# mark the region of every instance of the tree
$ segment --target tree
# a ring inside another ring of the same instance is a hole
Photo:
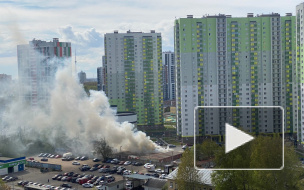
[[[293,146],[290,146],[286,145],[284,151],[284,167],[282,170],[276,171],[271,170],[259,171],[255,171],[253,174],[253,181],[256,185],[258,189],[278,189],[276,190],[292,189],[296,190],[297,189],[303,189],[303,186],[300,187],[300,182],[302,178],[303,180],[303,174],[304,174],[302,166],[294,150]]]
[[[177,175],[175,180],[177,184],[179,190],[184,190],[195,189],[199,186],[200,182],[200,177],[198,174],[198,169],[197,171],[194,167],[194,151],[189,149],[186,149],[183,154],[182,156],[180,166],[179,164]]]
[[[214,157],[217,151],[219,151],[220,147],[219,146],[216,142],[211,140],[212,139],[205,139],[202,144],[200,144],[196,145],[196,152],[197,160],[202,160],[209,159]]]
[[[225,171],[215,171],[212,175],[212,181],[217,190],[232,189],[253,190],[260,189],[258,190],[276,189],[280,190],[287,189],[302,189],[300,186],[300,182],[303,175],[303,169],[301,166],[293,147],[289,145],[285,145],[284,163],[284,168],[281,170],[267,170],[263,171],[257,170],[251,171],[245,170],[233,171],[229,170]],[[242,146],[231,152],[226,156],[221,153],[216,156],[216,164],[223,168],[227,166],[244,166],[248,165],[252,168],[279,168],[282,164],[282,142],[279,137],[266,137],[260,136],[256,138],[254,143],[250,143],[246,146]],[[246,155],[243,158],[242,155]],[[270,156],[275,155],[277,156]]]
[[[99,141],[95,141],[94,144],[94,151],[95,151],[97,155],[101,155],[103,158],[103,160],[106,160],[107,159],[112,155],[113,151],[112,147],[109,146],[107,141],[104,139],[100,139]]]
[[[10,190],[10,187],[3,182],[1,178],[0,181],[0,189],[3,190]]]

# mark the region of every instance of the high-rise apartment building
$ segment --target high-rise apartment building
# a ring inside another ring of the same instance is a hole
[[[163,88],[164,100],[174,100],[175,98],[175,67],[174,52],[169,51],[167,52],[163,52],[162,58],[163,68]]]
[[[191,15],[175,20],[175,47],[177,74],[176,92],[177,106],[177,133],[186,139],[191,139],[194,135],[194,107],[199,106],[282,106],[285,111],[285,130],[281,125],[283,121],[277,113],[262,113],[256,109],[251,111],[246,114],[234,119],[231,124],[240,125],[249,132],[264,133],[281,133],[285,131],[292,135],[299,131],[298,122],[298,74],[296,60],[297,55],[296,48],[296,17],[289,13],[282,17],[278,13],[257,15],[248,12],[247,17],[240,17],[234,18],[228,15],[206,16],[202,18],[195,18]],[[224,135],[223,123],[210,113],[205,113],[201,110],[198,118],[199,126],[196,131],[198,136],[219,136]],[[236,109],[229,113],[225,110],[219,113],[220,118],[227,118],[232,115],[239,114]]]
[[[86,77],[86,73],[83,71],[79,72],[78,75],[79,83],[83,84],[84,83],[86,82],[87,78]]]
[[[119,33],[117,31],[105,34],[105,64],[104,66],[106,70],[106,93],[110,100],[110,105],[117,105],[118,112],[125,111],[133,112],[137,113],[137,123],[139,127],[154,126],[163,126],[163,105],[162,72],[162,45],[161,34],[152,30],[150,33],[135,32]]]
[[[104,71],[105,71],[104,67],[98,67],[97,70],[97,87],[98,91],[104,91]]]
[[[300,140],[303,145],[304,139],[304,73],[304,62],[303,64],[304,58],[303,59],[304,51],[304,44],[303,46],[304,40],[304,23],[304,3],[302,3],[296,6],[296,20],[297,28],[296,26],[297,36],[297,62],[298,82],[298,95],[299,99],[298,106],[298,121],[299,125],[298,130],[298,140]]]
[[[18,74],[19,78],[20,94],[21,98],[26,100],[31,106],[37,106],[39,103],[44,104],[48,100],[50,87],[54,78],[56,72],[59,65],[63,65],[63,58],[71,58],[71,42],[59,42],[59,38],[54,38],[53,41],[48,42],[34,39],[27,44],[17,46],[18,66]]]

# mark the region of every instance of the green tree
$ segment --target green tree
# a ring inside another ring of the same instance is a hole
[[[214,157],[215,155],[220,149],[219,145],[214,141],[210,140],[212,139],[206,139],[208,140],[204,140],[202,144],[200,144],[196,145],[196,152],[197,160],[204,160],[209,159]]]
[[[177,175],[175,180],[177,184],[179,190],[190,190],[195,189],[199,186],[200,182],[200,177],[198,174],[198,169],[197,171],[194,167],[194,151],[189,149],[186,149],[183,154],[182,156],[180,166],[179,164]]]
[[[257,188],[263,190],[272,189],[281,190],[290,189],[295,190],[304,188],[304,186],[301,186],[300,182],[303,178],[303,168],[294,150],[293,146],[290,146],[286,145],[284,151],[284,167],[282,170],[276,171],[271,170],[259,171],[254,171],[253,174],[253,181]]]
[[[105,160],[109,158],[111,155],[112,157],[113,151],[112,147],[109,146],[108,142],[104,139],[100,139],[99,141],[95,141],[94,144],[94,151],[95,151],[97,155],[101,155],[103,158],[103,160]]]
[[[225,171],[215,171],[212,175],[212,180],[217,190],[235,189],[238,190],[258,190],[279,189],[277,190],[290,189],[295,190],[304,188],[299,186],[302,178],[303,178],[303,169],[295,153],[293,146],[285,145],[284,163],[284,168],[281,170],[267,170],[263,171],[259,170],[250,171],[246,170],[234,171],[229,170]],[[220,154],[216,155],[216,163],[223,168],[226,166],[234,166],[236,162],[243,162],[236,165],[242,166],[248,165],[252,168],[258,167],[261,168],[279,168],[282,164],[282,141],[277,137],[265,137],[259,136],[254,143],[250,143],[246,146],[242,146],[231,152],[226,156],[221,152]],[[242,161],[242,157],[243,153],[247,159],[250,156],[248,160]],[[246,148],[247,150],[247,156],[246,153]]]

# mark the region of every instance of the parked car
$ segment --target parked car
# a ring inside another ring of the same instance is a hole
[[[97,158],[95,158],[94,157],[93,162],[99,162],[101,160]]]
[[[16,184],[20,186],[22,185],[24,181],[20,181]]]
[[[185,145],[183,145],[182,148],[184,150],[189,147],[188,146],[187,144]]]
[[[136,162],[135,161],[134,166],[142,166],[143,164],[144,163]]]
[[[13,177],[15,176],[11,177],[10,177],[5,180],[6,181],[8,182],[15,181],[19,178],[17,177]]]
[[[125,170],[124,172],[123,170],[123,175],[131,175],[132,172],[129,170]]]
[[[63,156],[59,155],[56,155],[55,158],[61,158]]]
[[[10,178],[10,176],[6,176],[1,179],[4,181],[9,178]]]
[[[81,156],[80,158],[79,156],[74,159],[76,160],[80,160]]]
[[[120,161],[116,158],[115,158],[110,162],[113,164],[118,164]]]
[[[164,171],[165,170],[157,169],[154,171],[157,173],[163,173]]]
[[[88,157],[86,156],[84,156],[80,158],[81,161],[88,160]]]
[[[102,185],[99,185],[97,186],[96,187],[97,190],[102,190]]]
[[[161,174],[159,177],[159,179],[166,179],[167,177],[167,175],[165,174]]]
[[[48,161],[48,158],[44,157],[40,159],[42,160],[40,161]]]
[[[111,163],[112,159],[108,159],[108,161],[107,159],[105,163]]]
[[[91,188],[95,185],[89,183],[85,183],[81,185],[83,186],[81,187],[87,188]]]
[[[88,171],[95,171],[99,169],[97,167],[93,167]]]
[[[121,161],[117,164],[122,165],[126,162],[125,161]]]
[[[127,161],[123,164],[126,165],[130,165],[132,163],[129,161]]]
[[[80,165],[80,163],[76,161],[74,161],[73,160],[72,165]]]
[[[72,186],[71,185],[67,183],[64,183],[60,186],[63,187],[72,188]]]
[[[53,175],[52,179],[55,180],[60,176],[62,176],[62,174],[58,174],[54,176]]]
[[[176,145],[170,144],[167,145],[168,148],[172,148],[176,147]]]
[[[110,172],[107,173],[114,174],[117,172],[117,171],[118,170],[114,168],[108,171]]]
[[[144,166],[144,168],[149,169],[152,167],[154,167],[154,165],[150,163],[146,163]]]

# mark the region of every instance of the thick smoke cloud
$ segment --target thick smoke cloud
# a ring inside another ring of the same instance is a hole
[[[136,153],[146,153],[160,150],[142,131],[134,132],[132,124],[126,123],[121,124],[117,122],[106,96],[103,92],[91,91],[89,98],[83,88],[77,81],[75,75],[73,77],[71,68],[64,68],[57,71],[53,89],[50,92],[50,100],[43,107],[31,108],[16,97],[17,93],[13,93],[12,88],[7,88],[6,93],[0,92],[0,98],[6,105],[2,111],[2,115],[0,122],[0,140],[10,139],[14,139],[10,146],[10,151],[17,151],[27,153],[34,153],[34,148],[42,151],[41,147],[51,151],[65,150],[72,151],[79,154],[90,154],[92,150],[92,142],[101,138],[105,138],[112,147],[117,150],[128,151]],[[17,90],[16,85],[13,89]]]

